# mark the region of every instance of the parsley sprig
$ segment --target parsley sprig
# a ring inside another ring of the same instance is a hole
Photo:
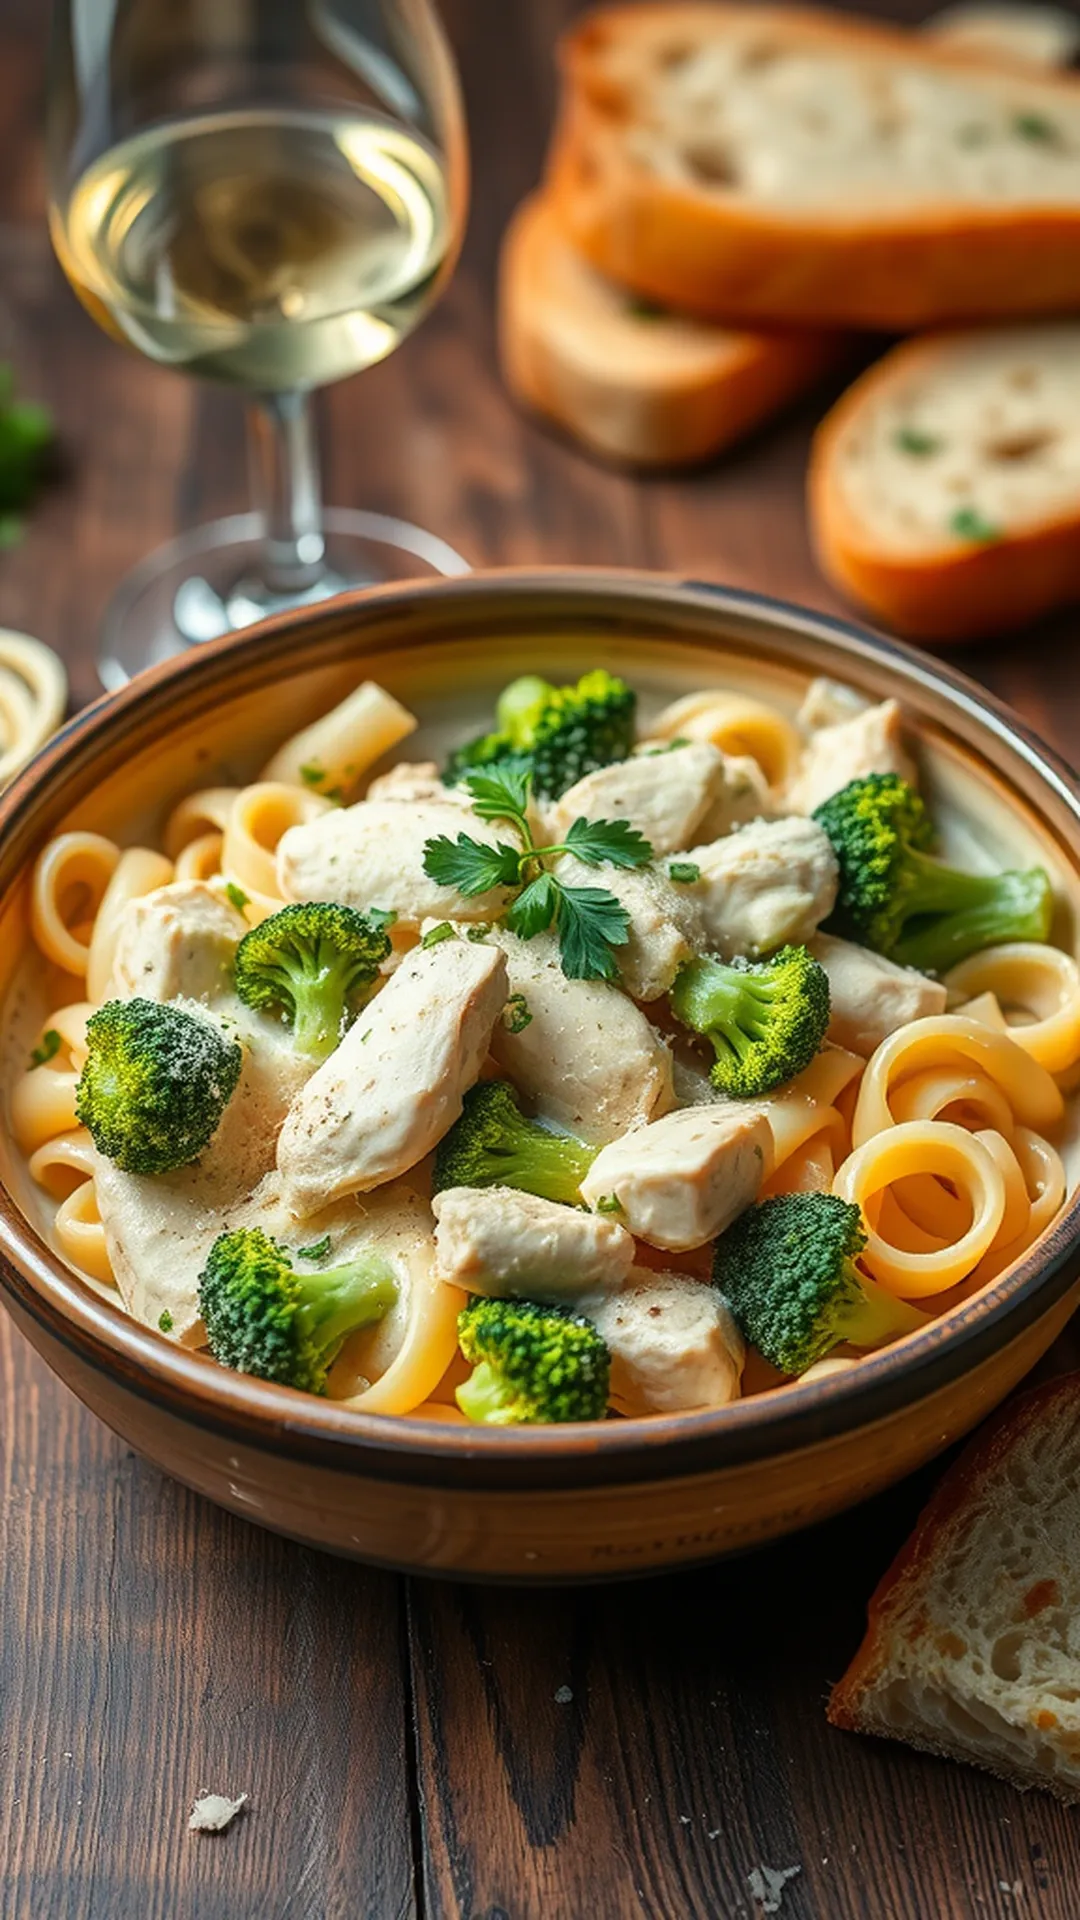
[[[615,949],[626,944],[629,936],[629,914],[612,893],[599,887],[568,887],[545,863],[570,853],[587,866],[613,865],[623,869],[642,868],[654,858],[650,842],[627,821],[577,819],[560,844],[536,846],[528,816],[531,774],[527,765],[506,760],[496,768],[472,773],[464,780],[475,814],[484,821],[509,824],[520,838],[520,845],[501,840],[492,846],[461,832],[454,840],[445,834],[426,841],[423,862],[426,874],[440,885],[452,886],[469,898],[500,887],[516,893],[502,920],[521,939],[530,939],[554,926],[557,931],[563,972],[570,978],[612,980],[616,975]]]

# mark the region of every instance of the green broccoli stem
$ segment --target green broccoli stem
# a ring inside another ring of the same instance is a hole
[[[298,1332],[324,1356],[333,1356],[351,1334],[380,1320],[398,1300],[398,1285],[390,1265],[374,1256],[333,1268],[296,1276],[298,1307],[296,1317]]]
[[[938,915],[928,924],[900,937],[890,956],[898,963],[925,972],[944,972],[986,947],[1013,941],[1044,941],[1049,935],[1053,914],[1053,890],[1048,876],[1042,868],[983,876],[961,873],[919,855],[908,856],[917,865],[918,881],[907,902],[906,924],[924,914]]]
[[[293,960],[289,970],[294,1006],[294,1044],[297,1050],[313,1059],[324,1060],[334,1051],[340,1040],[346,1020],[347,1001],[350,982],[348,969],[340,963],[320,964],[317,951],[303,968]]]
[[[514,1390],[499,1375],[489,1362],[483,1360],[475,1367],[468,1380],[458,1387],[455,1398],[460,1409],[470,1421],[479,1424],[506,1425],[517,1423]]]
[[[837,1344],[844,1341],[859,1348],[874,1348],[888,1343],[904,1334],[917,1331],[930,1322],[930,1316],[894,1296],[866,1276],[853,1270],[852,1278],[858,1290],[857,1295],[841,1307],[832,1322]]]
[[[766,978],[745,973],[710,959],[698,959],[684,968],[671,995],[672,1004],[677,1016],[697,1032],[724,1040],[741,1060],[754,1042],[766,1038],[768,1033],[768,1009],[777,992],[775,983]]]
[[[533,1130],[507,1154],[495,1153],[493,1158],[498,1184],[517,1188],[556,1203],[574,1206],[580,1204],[580,1187],[599,1151],[569,1137]]]

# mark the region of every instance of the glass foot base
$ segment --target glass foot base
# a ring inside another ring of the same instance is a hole
[[[420,528],[392,517],[351,509],[330,509],[325,513],[326,567],[314,582],[288,593],[273,593],[259,582],[263,524],[256,513],[228,517],[192,530],[153,552],[125,578],[104,616],[98,671],[104,688],[112,692],[141,671],[183,651],[287,609],[322,601],[346,590],[394,581],[435,576],[457,577],[469,573],[469,564],[447,543]]]

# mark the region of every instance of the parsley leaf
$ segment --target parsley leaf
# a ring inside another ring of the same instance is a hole
[[[525,996],[519,992],[511,996],[503,1010],[502,1019],[504,1027],[514,1036],[523,1032],[532,1021],[533,1016],[529,1009]]]
[[[643,835],[627,821],[598,820],[591,822],[584,818],[578,818],[566,833],[564,847],[591,867],[607,863],[623,869],[641,868],[653,858],[653,849]]]
[[[455,929],[452,923],[448,921],[444,921],[429,929],[424,935],[420,943],[422,949],[427,950],[455,936]]]
[[[629,916],[625,908],[606,890],[594,888],[572,888],[563,886],[558,891],[557,923],[563,972],[568,978],[612,980],[618,973],[612,948],[626,944],[629,937]]]
[[[506,820],[518,823],[528,838],[528,831],[525,821],[531,785],[531,770],[526,762],[507,759],[494,770],[472,772],[464,781],[472,803],[472,809],[479,818],[489,821]]]
[[[316,1243],[297,1249],[297,1257],[313,1261],[320,1261],[326,1258],[331,1248],[331,1237],[329,1233]]]
[[[389,910],[376,907],[366,908],[366,917],[373,926],[387,930],[396,923],[398,916],[396,910]]]
[[[249,905],[249,896],[235,883],[229,880],[225,887],[226,896],[235,909],[242,912]]]
[[[674,861],[667,867],[668,876],[674,883],[690,885],[695,884],[701,880],[701,869],[697,863],[689,861]]]
[[[33,1049],[30,1056],[31,1069],[46,1064],[56,1056],[62,1046],[62,1037],[56,1029],[46,1029],[38,1046]]]
[[[615,1194],[601,1196],[596,1203],[596,1211],[605,1214],[621,1213],[623,1209],[621,1202]]]
[[[493,846],[479,842],[462,832],[455,841],[442,834],[425,843],[423,865],[425,873],[439,884],[456,888],[467,897],[477,896],[499,886],[513,887],[519,884],[521,858],[518,849],[501,842]]]
[[[174,1319],[168,1309],[162,1311],[159,1317],[158,1324],[159,1329],[166,1334],[172,1331],[174,1326]]]
[[[511,905],[505,917],[505,925],[522,939],[529,939],[549,928],[556,911],[562,890],[552,875],[544,872],[531,882]]]

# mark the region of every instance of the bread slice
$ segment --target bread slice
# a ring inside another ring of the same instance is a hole
[[[1080,304],[1080,82],[1068,76],[1015,71],[912,32],[813,11],[721,4],[719,0],[665,0],[592,14],[563,41],[564,105],[548,176],[560,220],[582,250],[605,272],[666,304],[732,324],[907,328],[951,321],[1066,311]]]
[[[1080,595],[1080,320],[924,336],[898,345],[854,384],[820,425],[811,453],[808,488],[812,538],[824,573],[889,628],[917,637],[956,642],[1016,629]]]
[[[1040,1785],[1068,1802],[1080,1802],[1080,1373],[1073,1373],[1023,1394],[977,1436],[945,1478],[870,1602],[867,1638],[829,1700],[828,1718],[837,1727],[904,1740],[913,1746],[981,1766],[1024,1788]]]
[[[926,22],[923,29],[944,44],[1011,66],[1022,65],[1045,69],[1069,66],[1080,51],[1080,18],[1056,5],[1037,4],[1035,0],[960,0]]]
[[[554,421],[593,452],[617,462],[639,467],[670,466],[703,460],[733,443],[810,385],[841,355],[839,337],[833,334],[737,332],[661,310],[602,277],[568,242],[543,195],[524,202],[505,235],[500,278],[500,345],[504,377],[514,397]]]

